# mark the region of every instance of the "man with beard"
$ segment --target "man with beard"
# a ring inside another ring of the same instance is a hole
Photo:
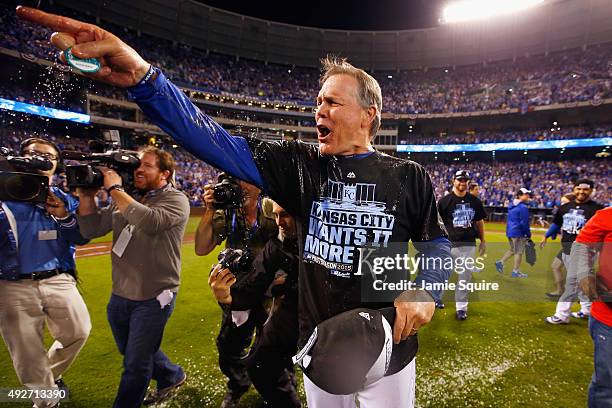
[[[451,253],[455,262],[462,266],[455,268],[458,275],[457,288],[455,292],[456,310],[456,318],[461,321],[467,320],[468,292],[462,285],[471,282],[473,270],[474,268],[465,266],[469,264],[473,266],[473,262],[465,262],[469,259],[474,259],[475,252],[476,238],[480,240],[479,255],[483,256],[486,250],[484,227],[485,210],[480,199],[467,192],[467,185],[470,179],[470,173],[464,170],[459,170],[454,174],[452,191],[438,201],[438,209],[446,227],[453,246]]]
[[[589,219],[604,206],[590,199],[595,184],[591,179],[581,178],[574,183],[574,189],[575,199],[559,207],[553,221],[561,231],[562,259],[567,271],[565,289],[558,302],[554,315],[546,317],[545,321],[550,324],[569,324],[570,317],[585,319],[590,316],[591,301],[580,289],[576,270],[572,270],[569,263],[572,246],[579,232]],[[571,306],[577,297],[580,301],[581,309],[577,312],[571,312]],[[546,244],[548,239],[546,235],[540,245],[542,249]]]
[[[180,281],[182,239],[189,216],[189,203],[187,197],[171,185],[175,161],[169,153],[154,147],[148,147],[141,152],[140,165],[134,172],[134,186],[142,196],[135,198],[123,190],[121,177],[113,170],[103,168],[104,188],[112,198],[114,204],[98,210],[94,200],[96,189],[79,189],[80,206],[78,214],[82,234],[90,238],[99,237],[113,231],[112,268],[112,293],[107,308],[107,316],[119,352],[124,356],[123,365],[124,369],[113,406],[119,408],[140,407],[142,403],[148,404],[160,401],[168,397],[171,391],[185,381],[186,375],[181,367],[173,363],[160,349],[164,328],[174,309]],[[152,378],[157,381],[157,388],[144,400],[149,383]]]

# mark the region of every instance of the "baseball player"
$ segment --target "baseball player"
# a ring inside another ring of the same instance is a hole
[[[567,271],[565,290],[558,301],[555,314],[546,318],[545,321],[550,324],[569,324],[570,316],[581,319],[588,318],[590,314],[591,303],[587,296],[580,289],[576,271],[569,267],[569,257],[573,243],[579,232],[589,219],[604,206],[590,199],[595,184],[591,179],[582,178],[577,180],[574,185],[575,200],[560,206],[552,222],[561,229],[562,259]],[[581,310],[577,312],[571,312],[571,306],[576,297],[580,299]],[[545,236],[540,245],[542,249],[549,239]]]
[[[455,271],[458,275],[457,287],[455,292],[456,310],[456,318],[461,321],[467,320],[468,292],[462,284],[471,282],[474,262],[464,262],[468,259],[474,258],[476,237],[480,242],[478,251],[480,256],[484,255],[486,248],[484,229],[484,220],[486,213],[481,200],[467,191],[470,175],[468,171],[460,170],[454,174],[452,191],[438,201],[439,212],[446,227],[453,247],[450,253],[458,266]]]

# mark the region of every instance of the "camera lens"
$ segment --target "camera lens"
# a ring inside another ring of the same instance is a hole
[[[38,180],[23,174],[9,175],[3,183],[5,187],[6,193],[9,199],[20,201],[27,201],[35,198],[41,193],[41,186]]]
[[[8,193],[13,199],[18,200],[30,200],[37,196],[40,192],[40,186],[37,182],[33,183],[32,180],[28,180],[28,177],[20,175],[16,175],[9,178],[6,183],[6,189]]]

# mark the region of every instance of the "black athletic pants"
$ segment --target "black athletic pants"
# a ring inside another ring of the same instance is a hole
[[[237,327],[232,321],[231,311],[227,308],[223,308],[223,316],[220,331],[216,342],[219,355],[219,366],[224,375],[228,378],[227,387],[230,392],[237,396],[244,394],[252,384],[247,373],[245,358],[248,347],[251,343],[255,326],[255,319],[250,318],[243,324]]]
[[[301,406],[296,389],[295,376],[291,359],[296,353],[298,338],[297,303],[297,294],[287,294],[279,307],[261,330],[256,341],[255,348],[247,359],[247,369],[254,386],[267,403],[273,408],[289,408]]]

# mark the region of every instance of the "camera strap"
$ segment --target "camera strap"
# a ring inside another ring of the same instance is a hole
[[[246,216],[243,211],[240,211],[240,214],[243,220],[245,229],[244,240],[244,246],[248,248],[250,240],[254,237],[257,232],[259,228],[259,218],[261,214],[262,208],[262,197],[263,196],[259,195],[257,203],[256,219],[253,225],[247,225],[247,220]],[[231,229],[232,235],[237,231],[238,223],[237,215],[238,211],[232,211],[231,218]]]

